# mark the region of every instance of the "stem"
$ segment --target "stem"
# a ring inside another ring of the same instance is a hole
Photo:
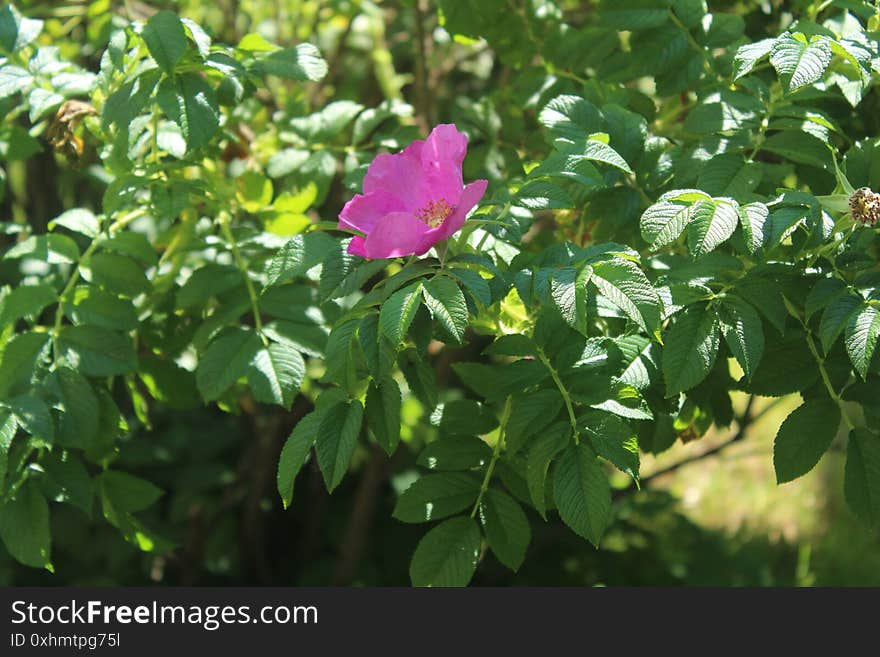
[[[496,464],[500,456],[501,449],[504,441],[507,423],[511,412],[511,397],[507,396],[500,423],[498,438],[494,447],[492,456],[489,463],[476,501],[469,517],[474,518],[485,493],[488,489],[489,483]]]
[[[246,286],[254,320],[256,330],[264,345],[268,346],[268,341],[263,332],[263,326],[258,301],[258,295],[248,272],[247,266],[242,257],[229,226],[229,217],[228,213],[222,213],[219,219],[221,231],[230,248],[233,259],[243,278]]]
[[[834,389],[827,371],[825,367],[824,361],[819,354],[811,334],[807,328],[806,339],[809,348],[818,366],[823,383],[832,400],[838,405],[843,419],[845,423],[850,431],[855,428],[855,424],[849,416],[844,402]]]
[[[538,357],[550,373],[552,378],[564,400],[568,414],[575,442],[577,445],[579,442],[579,431],[577,427],[577,422],[570,394],[549,359],[543,351],[544,350],[538,349]]]
[[[63,304],[71,293],[79,280],[81,264],[87,261],[104,240],[99,236],[92,240],[89,246],[83,253],[75,265],[65,286],[59,295],[58,305],[56,310],[52,334],[53,355],[56,363],[59,357],[58,340],[64,317]],[[115,221],[108,229],[108,235],[111,236],[148,212],[143,208],[137,208]]]
[[[807,345],[818,367],[822,381],[831,399],[838,405],[842,418],[850,431],[854,429],[856,425],[850,417],[845,407],[845,403],[840,396],[835,390],[826,369],[824,360],[821,356],[816,346],[811,332],[806,322],[794,306],[784,299],[787,310],[801,325],[804,329]]]

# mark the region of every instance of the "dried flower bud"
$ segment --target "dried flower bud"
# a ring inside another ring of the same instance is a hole
[[[874,192],[866,186],[855,191],[851,196],[849,200],[849,205],[853,218],[859,223],[864,225],[875,226],[880,218],[880,194]]]

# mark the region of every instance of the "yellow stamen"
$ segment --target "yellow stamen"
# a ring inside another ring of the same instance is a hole
[[[415,213],[418,218],[432,228],[440,226],[451,213],[453,209],[443,198],[435,201],[429,201],[426,206],[420,209]]]

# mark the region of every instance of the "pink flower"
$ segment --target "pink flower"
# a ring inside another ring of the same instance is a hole
[[[363,182],[363,194],[357,194],[346,204],[339,216],[339,227],[362,232],[365,236],[355,236],[347,249],[351,253],[372,259],[424,254],[436,243],[449,237],[461,228],[469,211],[476,205],[485,192],[488,182],[480,179],[464,186],[462,175],[462,165],[467,149],[467,138],[451,124],[437,125],[425,141],[416,140],[398,154],[378,154],[371,163]]]

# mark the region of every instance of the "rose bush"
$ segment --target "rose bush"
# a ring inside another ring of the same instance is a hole
[[[615,0],[611,2],[442,0],[391,9],[368,3],[341,3],[332,11],[307,2],[268,23],[227,20],[221,9],[117,10],[99,0],[66,13],[36,2],[0,9],[0,181],[4,189],[0,316],[0,538],[20,564],[53,570],[57,553],[129,566],[127,581],[175,572],[182,583],[225,577],[233,565],[261,583],[282,581],[267,558],[277,527],[297,527],[300,581],[354,581],[377,506],[394,508],[376,548],[386,559],[412,555],[408,573],[414,585],[466,585],[482,561],[520,569],[536,527],[566,527],[601,550],[606,530],[636,531],[614,513],[638,497],[640,453],[658,453],[717,428],[749,425],[751,403],[738,415],[732,398],[800,396],[801,403],[778,428],[772,457],[779,484],[802,477],[831,449],[846,448],[845,498],[866,527],[880,523],[879,309],[876,219],[880,181],[878,8],[869,2],[739,3],[734,14],[693,0]],[[353,496],[347,522],[322,524],[333,501],[318,490]],[[115,534],[130,545],[109,558]],[[334,574],[325,576],[324,551],[335,558]],[[75,548],[92,534],[93,556]],[[391,23],[411,38],[388,40]],[[243,549],[224,554],[240,535]]]

